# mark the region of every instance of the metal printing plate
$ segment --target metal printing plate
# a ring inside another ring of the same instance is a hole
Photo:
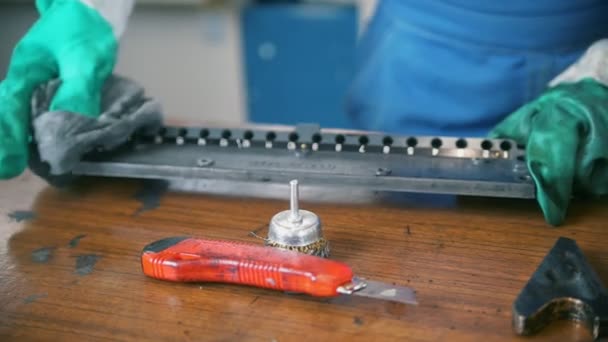
[[[372,132],[325,130],[315,125],[300,125],[296,127],[197,128],[164,127],[158,131],[137,132],[128,145],[113,151],[97,151],[87,156],[72,173],[77,175],[148,179],[182,180],[196,185],[196,180],[210,180],[261,183],[287,183],[292,179],[298,179],[302,184],[336,186],[385,191],[520,198],[535,198],[535,186],[526,168],[524,151],[511,141],[463,138],[391,136]]]

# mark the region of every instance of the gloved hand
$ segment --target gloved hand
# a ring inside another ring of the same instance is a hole
[[[30,136],[30,102],[34,90],[43,83],[59,77],[62,83],[51,104],[50,110],[60,110],[95,117],[99,115],[101,90],[104,82],[114,68],[118,45],[111,25],[94,9],[77,0],[37,0],[36,4],[40,14],[39,18],[14,49],[6,78],[0,84],[0,179],[12,178],[23,172],[27,166],[28,158],[28,143]]]
[[[551,88],[536,100],[524,106],[509,116],[490,133],[491,138],[509,138],[526,147],[526,155],[528,167],[537,187],[537,198],[547,222],[555,226],[563,223],[571,197],[575,192],[590,195],[603,195],[608,193],[608,88],[589,77],[574,83],[563,83]]]

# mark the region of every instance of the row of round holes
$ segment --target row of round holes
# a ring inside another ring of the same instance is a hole
[[[509,151],[512,147],[510,141],[502,141],[499,148],[504,151]],[[442,139],[436,138],[430,141],[433,148],[440,148],[443,144]],[[483,140],[480,147],[485,150],[490,150],[493,146],[492,142],[488,140]],[[406,143],[408,147],[416,147],[418,143],[417,138],[411,137],[407,139]],[[465,139],[458,139],[455,144],[457,148],[466,148],[468,144]],[[389,136],[383,137],[383,144],[390,147],[393,143],[393,139]],[[312,135],[312,141],[316,143],[320,143],[322,139],[321,135],[318,132]],[[244,132],[243,137],[244,139],[251,140],[254,136],[253,132],[248,130]],[[366,145],[370,142],[367,136],[360,136],[358,142],[362,145]],[[345,135],[337,135],[335,138],[335,143],[342,144],[345,142]],[[202,138],[207,138],[210,133],[208,129],[202,129],[198,135]],[[225,139],[229,139],[232,135],[231,130],[223,130],[221,136]],[[298,134],[294,132],[289,134],[289,141],[296,142],[299,138]],[[275,132],[268,132],[266,136],[267,140],[272,141],[277,138]],[[187,129],[181,128],[178,133],[179,136],[184,137],[187,133]],[[162,127],[158,134],[162,136],[162,135],[166,134],[166,128]]]

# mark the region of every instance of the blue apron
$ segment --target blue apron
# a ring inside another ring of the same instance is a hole
[[[541,94],[546,88],[548,82],[574,62],[596,40],[608,37],[608,0],[522,0],[500,1],[470,0],[381,0],[361,42],[357,73],[350,90],[347,104],[349,116],[358,128],[402,134],[462,136],[484,136],[504,117]]]

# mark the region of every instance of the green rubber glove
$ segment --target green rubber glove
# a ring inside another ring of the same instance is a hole
[[[51,104],[51,110],[61,110],[95,117],[99,115],[102,86],[113,70],[117,54],[118,44],[111,26],[96,10],[76,0],[38,0],[36,4],[40,17],[16,46],[13,52],[6,77],[0,84],[0,179],[8,179],[17,176],[26,169],[28,161],[28,144],[30,136],[30,103],[33,92],[40,84],[59,77],[62,83]]]
[[[571,197],[576,193],[596,196],[608,194],[608,87],[588,78],[576,83],[564,83],[550,89],[536,100],[524,106],[509,116],[490,133],[491,138],[509,138],[526,147],[527,164],[537,187],[537,199],[548,223],[554,226],[563,224]]]

